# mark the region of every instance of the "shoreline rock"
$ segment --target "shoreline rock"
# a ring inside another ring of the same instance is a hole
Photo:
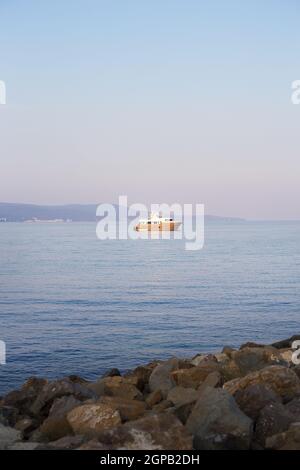
[[[164,450],[287,449],[300,449],[300,365],[293,365],[291,343],[300,335],[269,345],[265,345],[249,342],[236,349],[225,346],[222,351],[214,354],[198,354],[190,359],[172,358],[139,366],[123,374],[117,369],[112,369],[93,382],[75,375],[62,379],[50,381],[34,377],[27,380],[19,390],[11,391],[0,399],[0,449],[23,450],[95,449],[102,450],[118,449],[147,450],[151,449]]]

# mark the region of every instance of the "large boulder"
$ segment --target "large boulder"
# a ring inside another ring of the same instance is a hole
[[[226,391],[218,388],[206,387],[201,394],[192,411],[186,423],[186,427],[189,432],[194,435],[194,448],[201,450],[238,449],[249,449],[252,433],[252,420],[243,413],[238,407],[233,397]]]
[[[232,359],[236,364],[240,372],[240,376],[244,376],[248,374],[262,369],[268,366],[273,365],[288,365],[287,361],[284,360],[278,350],[272,347],[245,347],[242,349],[231,354]]]
[[[104,449],[133,450],[192,450],[192,436],[188,433],[183,425],[176,417],[171,414],[165,413],[146,416],[136,421],[131,421],[119,427],[103,432],[98,436],[98,440]]]
[[[267,405],[262,409],[256,422],[255,433],[255,440],[263,446],[264,446],[267,438],[273,435],[286,431],[289,427],[295,420],[294,416],[281,403],[272,403]]]
[[[159,389],[165,398],[166,397],[170,389],[176,385],[173,378],[171,376],[172,371],[179,368],[179,359],[173,358],[160,364],[155,367],[152,372],[149,378],[149,388],[151,393]]]
[[[252,372],[244,377],[230,381],[224,384],[223,388],[233,395],[235,395],[238,391],[246,388],[251,385],[262,384],[270,388],[286,402],[290,400],[300,393],[300,381],[296,374],[293,371],[293,370],[283,366],[277,366],[269,366],[256,372]]]
[[[21,439],[21,432],[14,429],[10,427],[0,424],[0,450],[4,450],[11,446],[15,443]]]
[[[71,395],[72,396],[66,396],[59,398],[54,401],[50,410],[49,415],[43,422],[39,429],[42,435],[51,441],[57,440],[67,435],[72,433],[71,427],[67,419],[67,414],[73,409],[81,404],[81,402]]]
[[[143,396],[141,392],[137,387],[137,379],[133,377],[131,378],[127,378],[116,376],[112,377],[108,377],[103,379],[104,383],[104,394],[106,395],[124,398],[131,399],[135,399],[142,400]]]
[[[122,397],[102,396],[98,402],[99,403],[104,403],[116,409],[120,414],[122,421],[126,421],[135,420],[141,417],[146,411],[147,407],[145,402],[139,400],[135,400]]]
[[[186,369],[182,369],[176,370],[171,373],[171,376],[176,385],[183,387],[196,389],[204,382],[208,375],[219,370],[219,366],[217,361],[212,360],[210,361],[203,361],[197,366],[190,368]]]
[[[95,404],[85,404],[75,408],[67,414],[67,419],[70,426],[74,433],[93,437],[98,434],[103,430],[117,426],[121,423],[121,418],[119,412],[113,407],[104,403],[99,403]]]
[[[291,337],[290,338],[273,343],[271,346],[277,349],[291,348],[294,341],[299,341],[300,339],[300,335],[295,335]]]
[[[242,389],[237,391],[234,397],[240,409],[248,416],[252,419],[256,420],[261,410],[267,405],[273,403],[281,403],[281,398],[270,388],[263,384],[254,384]]]
[[[290,425],[289,429],[286,431],[270,437],[266,441],[266,448],[273,450],[300,450],[300,422],[297,422]]]
[[[191,388],[187,388],[179,386],[176,386],[170,390],[168,394],[167,399],[175,405],[181,405],[189,403],[194,403],[199,398],[199,394],[195,389]]]
[[[62,397],[71,395],[75,398],[81,401],[86,399],[93,398],[95,395],[87,386],[80,383],[74,382],[68,378],[50,382],[44,385],[30,409],[31,413],[35,415],[41,414],[46,416],[50,409],[54,400]]]
[[[35,399],[47,382],[46,380],[34,377],[31,377],[24,383],[20,390],[16,390],[11,392],[4,396],[1,402],[1,406],[9,406],[18,409],[19,415],[26,415],[30,413],[30,408]]]

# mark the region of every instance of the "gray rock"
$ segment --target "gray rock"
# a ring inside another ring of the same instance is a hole
[[[175,383],[171,376],[171,372],[179,367],[179,362],[177,358],[173,358],[156,366],[152,372],[149,379],[149,387],[151,392],[158,390],[160,390],[164,397],[166,397],[168,393],[175,385]]]
[[[286,431],[289,427],[295,420],[293,414],[288,410],[280,403],[271,403],[263,408],[260,413],[256,423],[255,434],[255,440],[259,443],[264,446],[267,438],[276,434]]]
[[[273,450],[300,450],[300,422],[297,422],[290,425],[289,429],[286,431],[267,438],[266,443],[266,448]]]
[[[174,405],[181,405],[189,403],[194,403],[199,398],[199,394],[195,389],[191,388],[187,388],[179,386],[176,386],[169,391],[167,396],[167,400],[171,401]]]
[[[36,398],[38,394],[47,382],[46,380],[37,378],[35,377],[31,377],[24,383],[20,390],[16,390],[9,393],[3,397],[1,404],[5,406],[11,406],[17,408],[19,415],[26,415],[30,414],[30,408],[32,404]]]
[[[21,439],[21,432],[14,429],[10,427],[0,424],[0,450],[4,450],[8,448],[8,446],[12,446],[13,444]]]
[[[67,435],[72,433],[72,430],[67,419],[67,413],[73,409],[81,404],[81,402],[75,398],[71,395],[72,396],[66,396],[59,398],[54,401],[50,410],[49,416],[45,419],[39,429],[42,435],[51,441],[57,440]]]
[[[268,366],[275,365],[288,365],[287,361],[284,361],[281,355],[276,348],[268,347],[259,347],[245,347],[242,349],[233,353],[231,357],[234,361],[239,369],[240,373],[240,377],[248,374],[262,369]]]
[[[186,425],[187,430],[194,435],[194,448],[201,450],[236,449],[249,449],[252,433],[252,420],[243,413],[238,407],[233,397],[226,391],[218,388],[206,387],[201,394],[188,419]]]
[[[47,415],[51,406],[53,402],[56,398],[60,398],[64,396],[73,395],[77,399],[84,400],[92,398],[96,395],[84,385],[70,381],[69,379],[62,379],[45,384],[32,405],[30,409],[32,414],[36,415],[40,413]]]
[[[300,335],[295,335],[291,337],[290,338],[273,343],[272,346],[273,347],[277,349],[291,348],[293,342],[297,340],[300,340]]]
[[[244,389],[238,390],[234,397],[240,409],[248,416],[255,421],[257,419],[260,412],[265,406],[271,403],[281,403],[281,399],[274,391],[263,384],[256,384],[248,386]]]

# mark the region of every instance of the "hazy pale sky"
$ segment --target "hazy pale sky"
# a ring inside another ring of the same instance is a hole
[[[300,105],[291,105],[291,82],[300,78],[300,0],[203,1],[199,0],[53,0],[49,2],[34,0],[0,0],[0,79],[7,83],[7,106],[0,105],[0,201],[51,204],[64,203],[117,202],[118,194],[127,194],[130,202],[152,203],[163,202],[197,202],[206,204],[206,213],[253,218],[300,218],[300,160],[299,155]]]

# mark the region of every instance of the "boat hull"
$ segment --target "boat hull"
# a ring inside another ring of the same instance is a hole
[[[158,224],[138,224],[135,228],[136,231],[156,231],[154,232],[161,231],[171,231],[169,232],[175,231],[180,227],[181,223],[182,222],[175,222],[171,221],[173,222],[162,222]]]

